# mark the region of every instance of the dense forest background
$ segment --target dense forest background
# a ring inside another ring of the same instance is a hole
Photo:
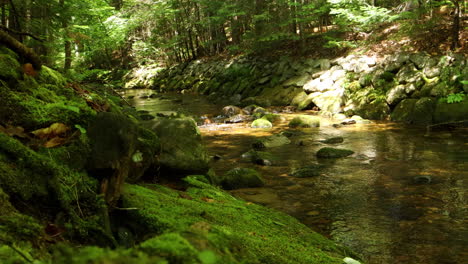
[[[434,51],[456,50],[464,47],[462,26],[467,2],[459,0],[440,1],[430,0],[393,1],[383,0],[253,0],[99,0],[0,0],[1,29],[35,51],[44,64],[60,69],[127,69],[142,65],[155,64],[165,65],[189,61],[202,57],[218,55],[232,55],[243,53],[271,54],[271,50],[287,50],[296,54],[312,54],[327,55],[325,51],[337,52],[359,46],[363,43],[378,42],[385,39],[390,41],[387,45],[409,37],[414,42],[406,42],[411,47]]]

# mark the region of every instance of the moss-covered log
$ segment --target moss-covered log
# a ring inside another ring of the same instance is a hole
[[[8,34],[7,32],[0,30],[0,44],[3,44],[17,53],[22,57],[32,64],[35,70],[37,70],[37,71],[41,69],[42,65],[41,61],[36,53],[31,49],[27,47]]]

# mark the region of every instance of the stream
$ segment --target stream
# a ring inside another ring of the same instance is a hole
[[[154,92],[147,90],[127,90],[124,97],[135,96],[127,100],[139,110],[147,110],[150,114],[180,112],[193,117],[199,122],[204,142],[210,155],[218,155],[220,159],[211,163],[218,176],[235,167],[249,167],[260,171],[266,182],[265,187],[234,190],[230,192],[235,196],[279,210],[295,217],[312,229],[358,252],[368,264],[417,264],[421,263],[454,264],[468,263],[468,128],[426,132],[426,128],[388,122],[378,122],[362,125],[351,125],[338,128],[333,127],[334,120],[323,119],[320,128],[301,129],[298,135],[291,137],[292,144],[266,150],[276,156],[271,166],[261,166],[242,159],[242,154],[250,150],[252,142],[258,137],[272,135],[288,129],[287,124],[296,114],[313,114],[309,112],[282,114],[284,120],[269,130],[250,128],[249,123],[229,124],[203,121],[221,114],[222,105],[213,105],[205,97],[189,94],[165,94],[152,98],[145,98]],[[346,158],[325,161],[317,159],[315,153],[324,146],[329,146],[353,150],[355,154]],[[319,176],[308,178],[297,178],[290,176],[291,170],[319,162],[326,167]],[[325,145],[320,140],[338,136],[345,138],[343,144]]]

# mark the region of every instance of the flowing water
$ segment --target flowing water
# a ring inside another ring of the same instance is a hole
[[[234,167],[251,167],[261,172],[267,183],[265,187],[234,190],[232,194],[244,199],[286,212],[318,232],[353,249],[361,255],[366,263],[375,264],[405,263],[410,264],[431,264],[468,263],[468,130],[461,128],[444,131],[428,131],[424,128],[392,123],[376,123],[365,125],[353,125],[336,128],[331,126],[332,121],[324,119],[320,128],[302,129],[301,134],[291,137],[292,144],[266,150],[277,156],[270,166],[256,165],[242,159],[241,155],[251,149],[252,142],[258,137],[271,135],[288,129],[287,123],[295,114],[284,114],[285,120],[270,130],[252,129],[248,123],[232,124],[202,123],[205,118],[220,115],[222,106],[212,104],[202,97],[191,95],[163,95],[163,97],[151,99],[131,99],[138,110],[146,110],[154,114],[159,113],[181,112],[198,118],[204,141],[210,154],[220,156],[220,160],[212,162],[212,166],[219,175]],[[349,157],[330,161],[318,160],[315,155],[317,150],[327,145],[319,141],[336,136],[344,137],[344,142],[332,146],[354,150],[355,154]],[[290,176],[291,169],[321,162],[326,167],[319,176],[308,178],[297,178]],[[152,92],[139,90],[125,92],[139,97]]]

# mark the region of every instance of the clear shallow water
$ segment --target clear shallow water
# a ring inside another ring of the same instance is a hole
[[[273,134],[287,129],[287,122],[294,115],[283,115],[287,119],[270,130],[251,129],[247,124],[228,125],[224,124],[209,124],[200,127],[209,154],[222,156],[221,160],[211,163],[218,175],[234,167],[251,167],[261,172],[267,183],[266,187],[236,190],[232,192],[236,196],[280,210],[292,215],[313,229],[359,252],[368,264],[406,263],[410,264],[429,263],[468,263],[468,129],[460,129],[427,133],[425,128],[410,127],[399,124],[385,123],[346,126],[338,129],[331,126],[332,121],[324,119],[320,128],[302,130],[303,135],[292,137],[290,145],[269,149],[277,158],[271,166],[260,166],[241,159],[242,153],[248,151],[255,138]],[[178,111],[196,117],[204,116],[211,117],[220,114],[222,106],[211,105],[205,98],[192,95],[165,95],[162,99],[134,99],[130,101],[140,110],[146,110],[152,113]],[[352,150],[356,153],[350,157],[331,161],[320,161],[315,156],[317,150],[327,145],[319,142],[319,140],[341,135],[346,141],[333,146]],[[311,178],[295,178],[289,175],[292,169],[319,162],[326,166],[321,175]],[[150,91],[133,90],[126,93],[136,95],[151,94]]]

